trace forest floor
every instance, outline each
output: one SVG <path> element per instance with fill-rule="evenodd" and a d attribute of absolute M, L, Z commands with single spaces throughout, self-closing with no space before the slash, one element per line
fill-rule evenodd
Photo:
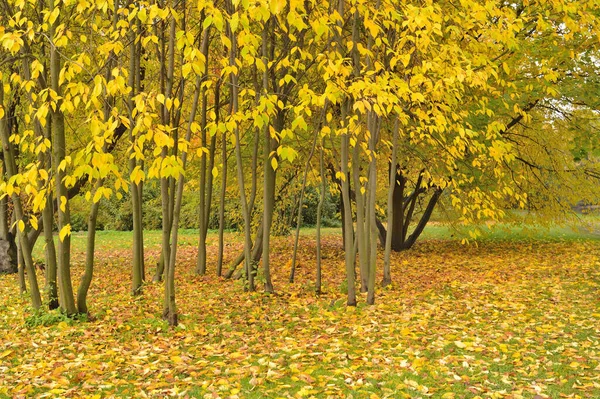
<path fill-rule="evenodd" d="M 181 325 L 171 330 L 161 319 L 162 284 L 145 284 L 143 295 L 133 298 L 130 293 L 131 234 L 99 232 L 95 275 L 89 296 L 91 321 L 72 321 L 55 312 L 33 313 L 27 306 L 29 298 L 18 294 L 17 276 L 0 276 L 0 398 L 69 397 L 311 398 L 600 398 L 600 241 L 589 235 L 582 239 L 557 235 L 546 239 L 490 239 L 466 246 L 455 240 L 426 239 L 409 252 L 393 255 L 393 286 L 378 290 L 375 306 L 367 306 L 362 295 L 356 308 L 345 307 L 343 257 L 339 231 L 331 229 L 324 238 L 324 295 L 314 295 L 315 244 L 311 231 L 302 234 L 296 284 L 287 283 L 293 242 L 292 237 L 274 239 L 272 257 L 276 295 L 244 292 L 242 284 L 215 277 L 216 235 L 209 235 L 209 267 L 207 276 L 194 275 L 197 236 L 189 231 L 181 235 L 177 271 L 177 302 Z M 158 233 L 146 233 L 148 275 L 150 279 L 159 254 Z M 84 233 L 74 234 L 74 283 L 82 272 Z M 239 234 L 228 234 L 226 256 L 233 259 L 240 249 Z"/>

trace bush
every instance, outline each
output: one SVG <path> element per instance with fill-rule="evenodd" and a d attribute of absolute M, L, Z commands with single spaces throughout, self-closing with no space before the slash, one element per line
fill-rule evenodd
<path fill-rule="evenodd" d="M 71 230 L 76 232 L 83 231 L 87 231 L 88 226 L 86 218 L 82 213 L 75 213 L 71 215 Z"/>

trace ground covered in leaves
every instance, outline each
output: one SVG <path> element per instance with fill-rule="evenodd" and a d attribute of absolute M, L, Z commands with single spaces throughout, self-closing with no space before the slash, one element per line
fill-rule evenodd
<path fill-rule="evenodd" d="M 291 285 L 286 282 L 290 267 L 292 238 L 276 239 L 273 260 L 276 295 L 243 292 L 242 284 L 214 277 L 214 266 L 205 277 L 194 276 L 196 235 L 182 235 L 177 275 L 180 326 L 171 331 L 160 318 L 162 286 L 153 282 L 145 286 L 143 297 L 130 297 L 129 236 L 99 234 L 98 263 L 90 295 L 91 322 L 72 321 L 53 313 L 35 315 L 27 308 L 28 298 L 19 295 L 16 276 L 0 276 L 0 398 L 51 397 L 91 397 L 297 398 L 302 397 L 331 398 L 600 398 L 600 244 L 596 241 L 511 242 L 491 241 L 465 247 L 454 241 L 426 241 L 410 252 L 393 255 L 393 286 L 380 290 L 375 305 L 346 308 L 343 291 L 343 256 L 339 234 L 329 234 L 325 239 L 325 293 L 317 298 L 314 293 L 314 244 L 311 236 L 303 236 L 297 282 Z M 148 265 L 154 265 L 158 256 L 157 235 L 148 234 Z M 229 237 L 228 257 L 236 256 L 240 241 Z M 74 274 L 81 274 L 82 252 L 75 257 Z M 216 245 L 210 245 L 210 265 L 215 266 Z M 75 245 L 82 245 L 84 236 L 75 236 Z"/>

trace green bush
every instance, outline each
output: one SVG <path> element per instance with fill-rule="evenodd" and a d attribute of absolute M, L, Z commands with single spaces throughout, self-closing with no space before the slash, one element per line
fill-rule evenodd
<path fill-rule="evenodd" d="M 25 319 L 25 326 L 29 328 L 33 328 L 41 326 L 49 326 L 56 325 L 63 322 L 68 325 L 72 325 L 78 320 L 83 321 L 87 321 L 87 315 L 78 315 L 74 318 L 72 317 L 68 317 L 66 314 L 59 310 L 55 310 L 49 311 L 45 309 L 37 309 L 30 315 Z"/>
<path fill-rule="evenodd" d="M 100 205 L 97 223 L 97 230 L 112 230 L 129 231 L 133 229 L 133 221 L 131 197 L 128 191 L 120 199 L 113 195 L 109 200 L 102 198 Z M 273 235 L 288 235 L 296 226 L 299 191 L 292 193 L 289 185 L 286 191 L 277 193 L 279 200 L 274 211 L 272 231 Z M 162 228 L 162 211 L 159 182 L 149 181 L 144 184 L 142 200 L 144 229 L 157 230 Z M 197 229 L 199 216 L 199 190 L 186 190 L 183 194 L 183 201 L 181 210 L 179 227 L 185 229 Z M 88 217 L 91 205 L 82 194 L 70 200 L 71 212 L 71 226 L 73 231 L 86 231 Z M 225 205 L 224 229 L 229 230 L 242 230 L 244 223 L 239 198 L 235 196 L 228 196 Z M 305 191 L 302 226 L 315 226 L 316 218 L 319 195 L 318 187 L 307 186 Z M 322 227 L 341 227 L 336 200 L 328 191 L 323 209 L 322 222 Z M 219 188 L 215 186 L 208 225 L 208 229 L 219 229 Z M 258 192 L 253 217 L 253 228 L 256 229 L 261 220 L 262 196 Z"/>

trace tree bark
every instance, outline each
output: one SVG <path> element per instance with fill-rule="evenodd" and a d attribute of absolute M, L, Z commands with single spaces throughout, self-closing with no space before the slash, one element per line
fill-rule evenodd
<path fill-rule="evenodd" d="M 144 260 L 143 237 L 142 214 L 141 185 L 141 181 L 137 182 L 131 179 L 130 190 L 132 208 L 133 230 L 132 269 L 132 278 L 131 295 L 136 296 L 141 294 L 144 277 Z M 131 89 L 129 97 L 130 121 L 130 141 L 133 152 L 138 145 L 137 139 L 134 133 L 134 128 L 136 123 L 132 113 L 134 109 L 134 97 L 136 96 L 138 87 L 137 81 L 140 77 L 139 52 L 139 48 L 135 41 L 136 37 L 136 33 L 132 30 L 130 34 L 129 86 Z M 129 171 L 132 176 L 135 169 L 142 169 L 137 158 L 138 157 L 134 156 L 129 158 Z M 137 149 L 143 152 L 143 148 Z"/>
<path fill-rule="evenodd" d="M 321 181 L 320 195 L 317 209 L 316 232 L 316 276 L 315 291 L 318 295 L 322 293 L 322 265 L 321 242 L 321 231 L 322 211 L 325 200 L 327 185 L 327 180 L 325 175 L 324 160 L 323 142 L 322 139 L 319 151 L 319 161 Z"/>
<path fill-rule="evenodd" d="M 368 286 L 367 303 L 373 305 L 375 301 L 375 286 L 377 258 L 377 244 L 376 210 L 376 197 L 377 175 L 377 159 L 376 155 L 377 149 L 379 130 L 379 125 L 378 116 L 373 112 L 368 112 L 368 127 L 370 132 L 369 147 L 371 158 L 369 166 L 368 192 L 369 196 L 367 210 L 367 231 L 369 235 L 368 243 L 369 247 L 368 258 Z"/>
<path fill-rule="evenodd" d="M 207 171 L 207 154 L 202 150 L 200 168 L 199 197 L 199 237 L 197 258 L 196 273 L 203 276 L 206 272 L 206 243 L 208 223 L 208 218 L 210 205 L 206 206 L 207 200 L 207 191 L 211 192 L 210 187 L 207 187 L 206 181 L 207 177 L 207 172 L 212 178 L 212 169 Z M 201 90 L 202 103 L 200 112 L 201 118 L 201 122 L 200 127 L 202 144 L 203 148 L 207 146 L 207 127 L 208 99 L 206 86 L 202 85 Z M 209 30 L 206 30 L 203 35 L 202 46 L 202 53 L 205 57 L 204 76 L 208 75 Z M 214 163 L 214 143 L 211 139 L 211 157 Z"/>
<path fill-rule="evenodd" d="M 175 266 L 177 242 L 177 226 L 181 201 L 183 186 L 183 175 L 180 174 L 177 185 L 177 196 L 175 192 L 175 182 L 173 177 L 162 176 L 160 180 L 162 211 L 162 251 L 164 262 L 164 287 L 163 318 L 172 326 L 177 326 L 178 318 L 175 299 L 175 276 L 174 272 Z M 166 83 L 164 94 L 166 99 L 171 99 L 173 94 L 175 65 L 175 40 L 176 20 L 171 14 L 169 22 L 168 45 L 168 63 L 164 79 Z M 174 122 L 172 110 L 162 106 L 163 124 L 172 128 L 174 145 L 171 152 L 166 144 L 162 149 L 161 154 L 163 161 L 171 154 L 177 157 L 178 127 Z M 182 159 L 183 165 L 188 151 L 183 151 Z M 188 127 L 188 134 L 191 134 L 191 122 Z"/>
<path fill-rule="evenodd" d="M 32 306 L 36 309 L 40 308 L 42 303 L 34 265 L 32 257 L 32 252 L 24 230 L 25 229 L 17 228 L 17 234 L 19 242 L 19 246 L 21 250 L 29 282 L 31 296 Z M 0 139 L 2 143 L 3 152 L 6 169 L 6 175 L 8 179 L 17 174 L 17 169 L 14 154 L 14 150 L 9 140 L 9 133 L 7 129 L 6 114 L 0 120 Z M 23 223 L 24 215 L 20 196 L 14 191 L 11 196 L 13 207 L 14 216 L 16 221 Z M 0 89 L 0 105 L 4 106 L 4 92 Z M 20 287 L 23 288 L 23 283 Z"/>
<path fill-rule="evenodd" d="M 307 179 L 310 168 L 310 164 L 316 148 L 317 141 L 320 135 L 326 115 L 328 107 L 328 101 L 326 101 L 323 107 L 322 115 L 314 133 L 313 141 L 309 155 L 305 164 L 304 172 L 300 194 L 297 217 L 297 224 L 295 233 L 294 246 L 292 257 L 292 264 L 289 280 L 292 284 L 294 282 L 298 247 L 300 230 L 302 223 L 303 202 Z"/>
<path fill-rule="evenodd" d="M 361 285 L 359 290 L 363 293 L 368 291 L 368 250 L 367 248 L 368 242 L 366 226 L 367 209 L 363 192 L 364 186 L 361 182 L 360 177 L 360 146 L 359 137 L 357 137 L 353 152 L 352 167 L 356 209 L 356 235 L 355 239 L 358 252 L 360 279 Z"/>
<path fill-rule="evenodd" d="M 225 212 L 225 205 L 227 186 L 227 177 L 228 173 L 227 168 L 227 138 L 224 132 L 222 139 L 222 156 L 221 163 L 222 167 L 220 196 L 219 203 L 219 221 L 218 244 L 217 276 L 222 276 L 224 245 Z M 219 114 L 217 111 L 217 118 L 219 118 Z M 215 95 L 217 97 L 218 89 Z"/>
<path fill-rule="evenodd" d="M 0 240 L 4 241 L 3 247 L 7 250 L 1 254 L 6 257 L 2 265 L 0 265 L 0 273 L 8 273 L 13 274 L 18 272 L 17 248 L 14 235 L 9 232 L 8 210 L 8 197 L 6 196 L 0 198 Z M 4 172 L 6 169 L 4 166 L 3 168 Z"/>
<path fill-rule="evenodd" d="M 77 298 L 77 309 L 80 314 L 88 314 L 87 300 L 87 296 L 93 275 L 95 248 L 95 234 L 100 201 L 99 201 L 92 204 L 88 221 L 86 256 L 84 274 L 82 275 L 78 289 Z M 101 178 L 96 184 L 95 191 L 103 186 L 103 181 Z"/>
<path fill-rule="evenodd" d="M 394 203 L 393 199 L 396 182 L 396 173 L 392 173 L 392 166 L 396 166 L 397 152 L 397 146 L 399 131 L 399 119 L 396 118 L 393 130 L 392 147 L 392 152 L 390 162 L 389 185 L 387 203 L 387 226 L 392 226 L 394 218 Z M 385 239 L 384 260 L 384 274 L 382 284 L 384 287 L 389 285 L 392 283 L 390 261 L 391 254 L 392 234 L 388 234 Z"/>
<path fill-rule="evenodd" d="M 27 291 L 25 271 L 25 267 L 23 257 L 23 251 L 21 247 L 20 243 L 17 239 L 17 257 L 18 275 L 19 285 L 21 294 L 25 294 Z"/>
<path fill-rule="evenodd" d="M 67 189 L 64 181 L 67 165 L 60 165 L 65 162 L 66 154 L 66 140 L 64 114 L 60 109 L 61 103 L 60 97 L 61 93 L 59 82 L 59 76 L 61 68 L 60 55 L 54 44 L 55 31 L 61 21 L 57 18 L 55 22 L 49 28 L 50 46 L 50 74 L 51 88 L 58 97 L 54 108 L 51 112 L 52 122 L 53 169 L 55 173 L 56 196 L 58 204 L 58 230 L 63 233 L 63 238 L 58 241 L 58 283 L 62 298 L 61 307 L 68 315 L 73 315 L 77 311 L 74 298 L 70 267 L 71 249 L 71 234 L 63 232 L 70 227 L 70 208 Z M 55 5 L 53 0 L 48 0 L 48 12 L 53 12 Z"/>
<path fill-rule="evenodd" d="M 236 161 L 238 182 L 242 212 L 244 221 L 244 231 L 245 271 L 248 284 L 247 289 L 254 292 L 254 275 L 250 252 L 252 244 L 251 235 L 251 219 L 245 189 L 243 167 L 243 161 L 241 151 L 240 134 L 237 124 L 234 128 Z M 239 106 L 239 100 L 238 75 L 232 71 L 230 74 L 231 94 L 231 105 L 232 115 L 238 114 Z M 231 48 L 229 56 L 229 65 L 236 66 L 237 42 L 237 37 L 228 26 L 229 38 L 231 42 Z M 226 0 L 227 9 L 231 15 L 236 11 L 231 0 Z"/>

